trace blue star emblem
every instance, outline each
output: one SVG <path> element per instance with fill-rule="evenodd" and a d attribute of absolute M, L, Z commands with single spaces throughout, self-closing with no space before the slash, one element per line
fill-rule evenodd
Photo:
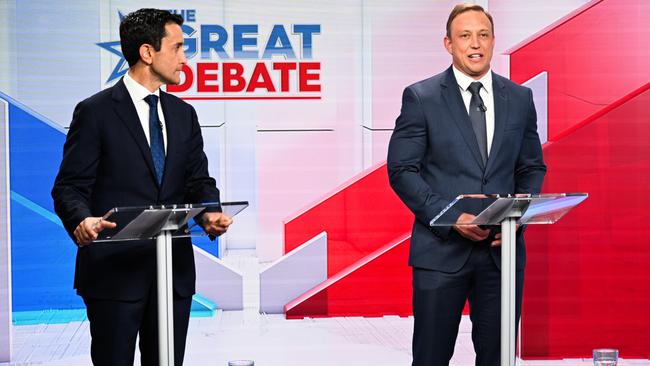
<path fill-rule="evenodd" d="M 120 41 L 112 41 L 108 42 L 104 42 L 96 43 L 96 45 L 116 55 L 120 58 L 118 62 L 112 71 L 106 82 L 107 84 L 116 79 L 119 78 L 125 74 L 129 68 L 121 50 Z M 118 10 L 118 15 L 121 23 L 125 16 Z"/>
<path fill-rule="evenodd" d="M 106 84 L 125 75 L 129 68 L 128 64 L 122 52 L 120 41 L 111 41 L 107 42 L 102 42 L 96 43 L 96 45 L 113 54 L 119 57 L 118 61 L 107 80 Z M 184 34 L 191 36 L 196 32 L 193 28 L 187 25 L 183 24 L 181 28 Z M 196 53 L 196 47 L 192 48 L 193 51 L 190 51 L 190 46 L 186 45 L 185 53 L 187 57 L 190 58 Z M 118 9 L 118 15 L 121 23 L 125 17 Z"/>

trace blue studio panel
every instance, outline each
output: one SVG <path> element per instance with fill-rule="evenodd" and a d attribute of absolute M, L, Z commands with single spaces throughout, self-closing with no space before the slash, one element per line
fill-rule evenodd
<path fill-rule="evenodd" d="M 67 235 L 53 210 L 53 205 L 50 193 L 61 159 L 65 134 L 17 103 L 5 97 L 10 102 L 9 113 L 11 208 L 13 312 L 38 311 L 52 309 L 81 309 L 84 305 L 72 289 L 75 256 L 76 248 Z"/>
<path fill-rule="evenodd" d="M 60 128 L 4 94 L 0 93 L 0 98 L 9 101 L 11 213 L 12 255 L 12 299 L 15 324 L 57 323 L 84 319 L 85 309 L 83 302 L 72 289 L 76 248 L 68 236 L 54 211 L 50 192 L 61 160 L 65 134 Z M 214 304 L 197 295 L 192 310 L 193 316 L 204 316 L 214 310 Z M 217 257 L 219 241 L 210 242 L 206 237 L 194 239 L 195 244 Z"/>

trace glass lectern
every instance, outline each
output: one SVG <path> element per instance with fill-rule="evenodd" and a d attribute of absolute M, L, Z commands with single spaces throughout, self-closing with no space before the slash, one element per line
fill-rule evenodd
<path fill-rule="evenodd" d="M 203 231 L 199 231 L 199 225 L 189 223 L 204 211 L 223 212 L 231 218 L 248 206 L 248 201 L 235 202 L 192 204 L 183 204 L 139 207 L 117 207 L 110 210 L 101 218 L 118 224 L 116 228 L 103 230 L 94 242 L 109 242 L 151 239 L 156 239 L 157 275 L 159 357 L 161 366 L 174 366 L 173 320 L 172 242 L 172 238 L 205 235 Z"/>
<path fill-rule="evenodd" d="M 462 225 L 500 225 L 502 235 L 501 254 L 501 366 L 515 366 L 515 267 L 516 229 L 518 225 L 537 224 L 552 224 L 556 222 L 569 211 L 587 198 L 588 194 L 584 193 L 562 193 L 560 194 L 542 194 L 538 195 L 522 194 L 501 196 L 480 194 L 460 195 L 430 221 L 430 226 L 451 226 L 458 225 L 455 221 L 458 212 L 475 212 L 481 210 L 474 221 Z"/>

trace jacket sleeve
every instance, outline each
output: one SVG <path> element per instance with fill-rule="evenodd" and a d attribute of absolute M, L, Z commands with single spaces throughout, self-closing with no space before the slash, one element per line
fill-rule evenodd
<path fill-rule="evenodd" d="M 64 146 L 63 157 L 51 194 L 54 202 L 55 211 L 63 223 L 66 230 L 70 236 L 74 240 L 73 232 L 80 222 L 86 218 L 92 216 L 89 203 L 94 185 L 101 152 L 99 123 L 92 114 L 92 108 L 88 107 L 84 101 L 76 106 Z"/>
<path fill-rule="evenodd" d="M 387 162 L 390 185 L 403 202 L 414 214 L 417 220 L 427 227 L 432 219 L 449 204 L 449 200 L 443 198 L 433 190 L 421 175 L 421 167 L 427 153 L 428 136 L 427 123 L 419 96 L 410 86 L 403 91 L 401 112 L 396 121 L 395 127 L 389 143 Z M 451 226 L 445 227 L 434 227 L 433 232 L 444 239 L 448 237 Z M 454 222 L 462 212 L 452 208 L 448 213 L 446 219 Z"/>

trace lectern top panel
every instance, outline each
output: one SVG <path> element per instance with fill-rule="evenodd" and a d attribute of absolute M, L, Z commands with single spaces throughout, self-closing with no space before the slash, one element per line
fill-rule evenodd
<path fill-rule="evenodd" d="M 236 215 L 248 206 L 248 201 L 238 201 L 236 202 L 214 202 L 195 204 L 179 204 L 148 206 L 116 207 L 110 210 L 102 218 L 117 223 L 117 228 L 103 230 L 95 242 L 150 239 L 155 237 L 163 230 L 173 231 L 172 236 L 177 237 L 199 235 L 206 235 L 200 231 L 190 232 L 187 228 L 191 219 L 205 211 L 222 212 L 231 217 Z"/>
<path fill-rule="evenodd" d="M 512 217 L 517 218 L 517 224 L 553 224 L 568 212 L 588 197 L 588 193 L 560 193 L 558 194 L 526 194 L 504 195 L 468 194 L 461 195 L 457 197 L 435 217 L 430 222 L 430 226 L 450 226 L 457 225 L 455 221 L 459 213 L 465 212 L 470 213 L 477 213 L 474 221 L 465 223 L 464 225 L 499 225 L 505 218 Z"/>

